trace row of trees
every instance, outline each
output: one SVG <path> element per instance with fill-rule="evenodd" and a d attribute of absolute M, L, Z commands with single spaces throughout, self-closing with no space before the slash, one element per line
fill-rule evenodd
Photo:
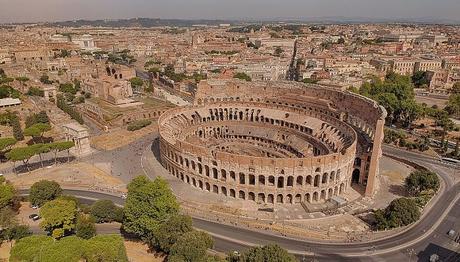
<path fill-rule="evenodd" d="M 69 149 L 74 146 L 74 141 L 59 141 L 61 142 L 56 142 L 45 144 L 41 143 L 37 143 L 29 146 L 13 148 L 6 154 L 7 159 L 14 162 L 14 163 L 21 160 L 29 171 L 28 161 L 34 156 L 38 155 L 40 159 L 40 162 L 43 168 L 43 154 L 51 152 L 54 154 L 55 165 L 57 162 L 57 155 L 59 152 L 67 150 L 69 156 Z"/>
<path fill-rule="evenodd" d="M 66 113 L 73 119 L 77 121 L 78 123 L 83 124 L 84 122 L 82 117 L 80 113 L 76 111 L 73 107 L 68 104 L 66 100 L 62 95 L 58 95 L 57 98 L 57 107 L 64 111 Z"/>

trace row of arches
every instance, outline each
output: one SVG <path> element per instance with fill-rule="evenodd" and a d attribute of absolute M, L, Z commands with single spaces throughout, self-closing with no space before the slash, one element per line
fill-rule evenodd
<path fill-rule="evenodd" d="M 272 175 L 257 175 L 249 173 L 230 171 L 224 169 L 220 169 L 199 163 L 195 163 L 195 161 L 182 158 L 182 156 L 177 156 L 177 154 L 171 154 L 169 150 L 168 158 L 182 170 L 188 173 L 190 172 L 200 176 L 206 177 L 225 182 L 229 182 L 234 184 L 256 186 L 271 186 L 279 188 L 285 188 L 289 187 L 293 188 L 298 187 L 322 187 L 334 183 L 340 182 L 342 179 L 341 168 L 336 171 L 326 172 L 320 174 L 301 176 L 285 175 L 283 170 L 278 176 Z M 165 164 L 169 166 L 166 162 Z"/>
<path fill-rule="evenodd" d="M 276 203 L 285 204 L 294 204 L 303 202 L 314 203 L 324 202 L 334 196 L 341 195 L 346 189 L 346 184 L 343 182 L 334 186 L 311 192 L 305 193 L 284 193 L 286 194 L 277 193 L 255 192 L 241 189 L 229 188 L 227 186 L 223 185 L 214 184 L 186 174 L 184 174 L 176 169 L 169 167 L 168 170 L 176 177 L 184 182 L 202 190 L 230 197 L 246 200 L 254 201 L 258 203 L 263 203 L 272 204 Z"/>

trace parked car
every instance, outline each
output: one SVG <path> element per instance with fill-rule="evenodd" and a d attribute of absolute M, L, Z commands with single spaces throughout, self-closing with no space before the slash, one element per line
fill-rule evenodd
<path fill-rule="evenodd" d="M 32 221 L 36 221 L 40 219 L 40 216 L 37 214 L 31 214 L 30 216 L 29 214 L 29 219 L 34 220 Z"/>

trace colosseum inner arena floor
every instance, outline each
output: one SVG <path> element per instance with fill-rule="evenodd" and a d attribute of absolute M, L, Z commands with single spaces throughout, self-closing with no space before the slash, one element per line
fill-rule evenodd
<path fill-rule="evenodd" d="M 194 105 L 171 109 L 159 118 L 159 133 L 160 161 L 169 174 L 188 186 L 191 191 L 201 191 L 206 196 L 218 195 L 227 201 L 237 201 L 249 206 L 266 207 L 282 206 L 309 212 L 340 207 L 363 196 L 372 198 L 378 190 L 378 175 L 385 111 L 372 100 L 350 93 L 319 86 L 310 86 L 289 82 L 248 82 L 232 80 L 219 82 L 204 81 L 199 84 Z"/>

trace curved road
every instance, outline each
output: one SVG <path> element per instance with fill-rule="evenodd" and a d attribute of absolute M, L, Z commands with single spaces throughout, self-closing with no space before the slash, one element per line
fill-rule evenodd
<path fill-rule="evenodd" d="M 236 250 L 242 250 L 250 246 L 272 243 L 276 243 L 302 258 L 325 261 L 386 261 L 390 259 L 394 261 L 411 260 L 416 256 L 420 259 L 429 257 L 430 253 L 421 252 L 431 245 L 440 246 L 450 245 L 450 239 L 445 237 L 446 233 L 450 228 L 455 227 L 456 231 L 460 231 L 460 223 L 452 222 L 460 220 L 460 184 L 448 174 L 454 171 L 456 176 L 460 176 L 459 166 L 443 163 L 436 159 L 428 156 L 387 146 L 383 146 L 384 154 L 407 160 L 415 163 L 437 172 L 444 182 L 443 188 L 432 207 L 426 213 L 419 222 L 401 234 L 385 239 L 362 243 L 345 243 L 341 244 L 325 243 L 292 239 L 260 231 L 255 231 L 247 229 L 218 223 L 197 218 L 193 218 L 194 226 L 199 229 L 209 232 L 215 238 L 215 250 L 225 252 Z M 94 156 L 95 158 L 108 159 L 121 159 L 118 163 L 123 168 L 120 172 L 129 168 L 129 176 L 121 178 L 129 181 L 134 175 L 140 173 L 140 157 L 142 149 L 150 146 L 153 136 L 149 136 L 122 149 L 104 155 Z M 102 193 L 67 189 L 63 192 L 91 201 L 99 199 L 109 199 L 120 205 L 124 205 L 124 200 L 117 196 Z"/>

